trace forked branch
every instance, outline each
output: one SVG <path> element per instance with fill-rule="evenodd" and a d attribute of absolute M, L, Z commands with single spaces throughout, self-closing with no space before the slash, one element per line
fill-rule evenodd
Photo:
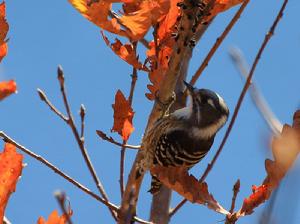
<path fill-rule="evenodd" d="M 79 134 L 79 132 L 75 124 L 74 120 L 68 100 L 66 92 L 64 74 L 62 69 L 60 65 L 57 70 L 58 76 L 57 76 L 60 86 L 60 88 L 64 104 L 67 114 L 67 116 L 62 115 L 62 114 L 49 100 L 46 95 L 42 90 L 38 89 L 39 97 L 40 95 L 41 100 L 45 102 L 53 112 L 59 116 L 64 122 L 66 122 L 72 131 L 80 150 L 92 177 L 99 191 L 102 196 L 107 202 L 109 201 L 108 197 L 92 163 L 84 143 L 84 123 L 85 111 L 84 107 L 81 106 L 81 114 L 80 112 L 81 120 L 81 134 Z M 117 216 L 114 210 L 110 209 L 110 211 L 115 220 L 117 220 Z"/>

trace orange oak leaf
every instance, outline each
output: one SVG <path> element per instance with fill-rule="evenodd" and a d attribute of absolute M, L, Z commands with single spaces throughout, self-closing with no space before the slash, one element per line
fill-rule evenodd
<path fill-rule="evenodd" d="M 141 70 L 148 71 L 148 68 L 140 63 L 138 60 L 138 58 L 134 49 L 133 45 L 129 43 L 125 44 L 121 44 L 123 43 L 118 39 L 116 38 L 114 43 L 111 44 L 107 37 L 105 36 L 103 31 L 101 31 L 102 36 L 105 42 L 113 51 L 113 52 L 126 62 L 131 65 L 135 68 Z"/>
<path fill-rule="evenodd" d="M 133 126 L 132 121 L 134 114 L 133 110 L 129 102 L 120 90 L 118 90 L 115 96 L 115 102 L 112 106 L 114 111 L 114 123 L 112 128 L 111 131 L 118 132 L 119 136 L 120 134 L 122 138 L 125 141 L 127 141 L 129 137 L 134 130 Z"/>
<path fill-rule="evenodd" d="M 189 175 L 187 168 L 183 167 L 170 167 L 154 166 L 151 170 L 151 174 L 157 177 L 164 185 L 180 194 L 188 200 L 193 203 L 197 203 L 206 205 L 209 208 L 217 212 L 228 215 L 230 213 L 222 207 L 214 198 L 208 191 L 208 186 L 206 182 L 200 183 L 193 175 Z"/>
<path fill-rule="evenodd" d="M 1 62 L 3 58 L 7 55 L 8 47 L 7 48 L 7 43 L 2 43 L 4 44 L 0 45 L 0 62 Z"/>
<path fill-rule="evenodd" d="M 5 9 L 6 7 L 5 2 L 2 2 L 0 5 L 0 63 L 4 56 L 6 56 L 7 52 L 7 45 L 5 40 L 9 27 L 9 26 L 5 18 L 6 14 Z"/>
<path fill-rule="evenodd" d="M 241 210 L 239 212 L 240 216 L 247 215 L 253 213 L 253 209 L 257 207 L 261 204 L 265 202 L 270 196 L 271 192 L 268 186 L 269 185 L 262 185 L 257 187 L 253 185 L 252 188 L 252 192 L 253 192 L 249 197 L 244 200 Z"/>
<path fill-rule="evenodd" d="M 37 224 L 64 224 L 68 223 L 68 219 L 72 214 L 72 210 L 70 210 L 69 209 L 68 214 L 64 214 L 60 216 L 59 215 L 57 211 L 58 210 L 54 210 L 49 216 L 47 221 L 44 221 L 46 220 L 42 217 L 39 217 L 38 222 L 37 220 Z"/>
<path fill-rule="evenodd" d="M 13 80 L 9 80 L 11 81 L 4 81 L 0 82 L 0 100 L 2 100 L 12 94 L 17 92 L 17 86 L 15 81 Z"/>
<path fill-rule="evenodd" d="M 171 34 L 174 30 L 175 29 L 173 29 L 176 23 L 177 19 L 180 14 L 180 10 L 178 6 L 177 7 L 177 3 L 181 2 L 181 0 L 171 0 L 170 3 L 170 8 L 168 12 L 159 24 L 158 30 L 157 31 L 157 35 L 160 42 L 162 42 L 164 38 L 165 38 Z"/>
<path fill-rule="evenodd" d="M 5 143 L 4 150 L 0 155 L 0 210 L 0 220 L 3 220 L 4 214 L 5 209 L 9 198 L 11 194 L 15 191 L 17 182 L 21 174 L 23 166 L 22 165 L 23 155 L 20 154 L 16 152 L 16 147 L 13 145 L 9 143 Z"/>
<path fill-rule="evenodd" d="M 117 18 L 113 18 L 110 20 L 108 19 L 112 5 L 113 2 L 120 2 L 122 1 L 110 0 L 101 1 L 81 0 L 68 0 L 73 6 L 75 8 L 87 19 L 92 22 L 96 25 L 103 29 L 104 29 L 110 32 L 124 36 L 128 36 L 124 30 L 121 30 L 120 25 L 116 19 Z"/>
<path fill-rule="evenodd" d="M 215 16 L 220 13 L 227 10 L 232 7 L 243 2 L 245 0 L 216 0 L 214 5 L 211 11 L 210 10 L 210 15 L 204 20 L 208 21 Z M 206 0 L 207 4 L 209 1 L 210 0 Z"/>
<path fill-rule="evenodd" d="M 170 8 L 170 0 L 148 0 L 146 1 L 134 1 L 131 3 L 125 4 L 125 9 L 127 9 L 124 14 L 120 19 L 120 22 L 131 31 L 131 40 L 138 40 L 144 37 L 144 36 L 148 31 L 151 27 L 153 25 L 161 21 L 165 15 L 169 12 Z M 135 3 L 134 7 L 130 6 Z M 132 11 L 133 8 L 136 11 Z"/>

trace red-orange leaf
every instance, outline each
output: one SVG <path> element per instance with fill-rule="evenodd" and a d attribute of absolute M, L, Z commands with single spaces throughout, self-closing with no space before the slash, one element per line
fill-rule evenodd
<path fill-rule="evenodd" d="M 6 14 L 5 10 L 6 6 L 5 7 L 5 2 L 2 2 L 0 5 L 0 62 L 7 53 L 7 45 L 5 41 L 6 36 L 9 28 L 9 26 L 5 18 Z"/>
<path fill-rule="evenodd" d="M 169 36 L 173 31 L 172 27 L 173 28 L 176 22 L 179 15 L 180 15 L 180 11 L 177 5 L 177 3 L 183 1 L 181 0 L 171 0 L 170 3 L 170 8 L 168 12 L 161 22 L 159 23 L 159 27 L 157 32 L 157 36 L 158 36 L 160 42 L 167 36 Z"/>
<path fill-rule="evenodd" d="M 15 191 L 17 182 L 21 174 L 23 166 L 22 165 L 23 156 L 20 154 L 16 152 L 16 148 L 13 144 L 6 143 L 4 147 L 4 151 L 0 154 L 0 205 L 0 220 L 3 220 L 4 214 L 5 209 L 9 198 L 11 194 Z"/>
<path fill-rule="evenodd" d="M 7 48 L 7 43 L 4 42 L 1 46 L 0 44 L 0 62 L 1 62 L 3 58 L 7 55 L 8 47 Z"/>
<path fill-rule="evenodd" d="M 240 211 L 239 210 L 239 215 L 243 216 L 244 215 L 248 215 L 252 213 L 253 213 L 253 209 L 257 207 L 261 204 L 265 202 L 270 196 L 271 192 L 268 186 L 269 185 L 262 185 L 258 187 L 257 187 L 253 185 L 252 188 L 252 192 L 253 192 L 249 197 L 244 200 L 243 205 Z"/>
<path fill-rule="evenodd" d="M 170 6 L 170 0 L 148 0 L 146 1 L 134 1 L 130 4 L 135 4 L 136 11 L 129 13 L 125 13 L 120 19 L 121 23 L 128 28 L 131 32 L 131 36 L 132 40 L 137 40 L 141 39 L 145 35 L 152 25 L 157 23 L 161 21 L 163 17 L 169 12 Z M 126 4 L 125 7 L 126 9 Z"/>
<path fill-rule="evenodd" d="M 102 36 L 106 44 L 112 49 L 114 53 L 118 55 L 118 56 L 129 64 L 135 67 L 136 69 L 143 70 L 147 71 L 148 69 L 139 62 L 135 51 L 132 44 L 128 43 L 123 45 L 121 41 L 120 40 L 116 38 L 116 42 L 111 44 L 107 37 L 105 36 L 103 31 L 101 31 Z"/>
<path fill-rule="evenodd" d="M 113 128 L 110 130 L 113 131 L 118 132 L 119 135 L 121 135 L 122 139 L 126 141 L 127 141 L 131 133 L 133 132 L 134 128 L 132 122 L 132 121 L 134 114 L 133 110 L 130 105 L 129 101 L 128 101 L 120 90 L 118 90 L 115 96 L 115 102 L 112 106 L 114 110 L 114 121 Z"/>
<path fill-rule="evenodd" d="M 2 100 L 6 97 L 12 94 L 12 93 L 16 93 L 17 89 L 17 86 L 15 81 L 13 80 L 9 80 L 11 81 L 6 81 L 0 82 L 0 100 Z"/>
<path fill-rule="evenodd" d="M 38 222 L 37 220 L 37 224 L 66 224 L 68 219 L 68 216 L 69 218 L 72 214 L 72 212 L 70 209 L 69 214 L 64 214 L 60 216 L 59 215 L 57 211 L 58 210 L 54 210 L 49 216 L 47 221 L 44 221 L 46 220 L 42 217 L 39 217 Z"/>
<path fill-rule="evenodd" d="M 126 32 L 122 30 L 121 31 L 120 25 L 115 18 L 114 18 L 110 20 L 108 19 L 110 11 L 112 6 L 112 2 L 119 2 L 121 1 L 111 0 L 100 1 L 82 0 L 69 0 L 70 3 L 86 18 L 92 22 L 96 25 L 110 32 L 118 34 L 123 36 L 127 36 Z"/>
<path fill-rule="evenodd" d="M 220 213 L 225 214 L 229 214 L 229 212 L 224 209 L 214 198 L 208 191 L 208 187 L 205 182 L 201 183 L 192 175 L 188 174 L 187 168 L 183 167 L 169 167 L 155 166 L 151 169 L 151 173 L 157 177 L 164 185 L 171 189 L 175 191 L 193 203 L 197 203 L 206 205 L 209 208 Z"/>

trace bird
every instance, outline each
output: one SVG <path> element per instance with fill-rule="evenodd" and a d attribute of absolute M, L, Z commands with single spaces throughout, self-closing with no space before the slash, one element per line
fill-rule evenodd
<path fill-rule="evenodd" d="M 228 119 L 229 114 L 229 110 L 223 98 L 217 93 L 208 89 L 198 89 L 184 81 L 186 88 L 191 100 L 188 106 L 177 110 L 158 119 L 149 130 L 145 134 L 143 138 L 142 145 L 144 155 L 139 165 L 140 172 L 145 172 L 145 170 L 150 170 L 152 166 L 159 165 L 164 167 L 173 166 L 184 166 L 189 169 L 203 159 L 212 146 L 217 132 L 222 128 Z M 156 195 L 160 190 L 162 183 L 153 175 L 149 192 Z"/>

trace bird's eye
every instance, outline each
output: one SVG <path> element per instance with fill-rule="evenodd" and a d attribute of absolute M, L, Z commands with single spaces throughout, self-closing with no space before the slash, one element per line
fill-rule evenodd
<path fill-rule="evenodd" d="M 208 99 L 205 97 L 201 97 L 201 103 L 203 104 L 207 104 L 208 103 Z"/>

